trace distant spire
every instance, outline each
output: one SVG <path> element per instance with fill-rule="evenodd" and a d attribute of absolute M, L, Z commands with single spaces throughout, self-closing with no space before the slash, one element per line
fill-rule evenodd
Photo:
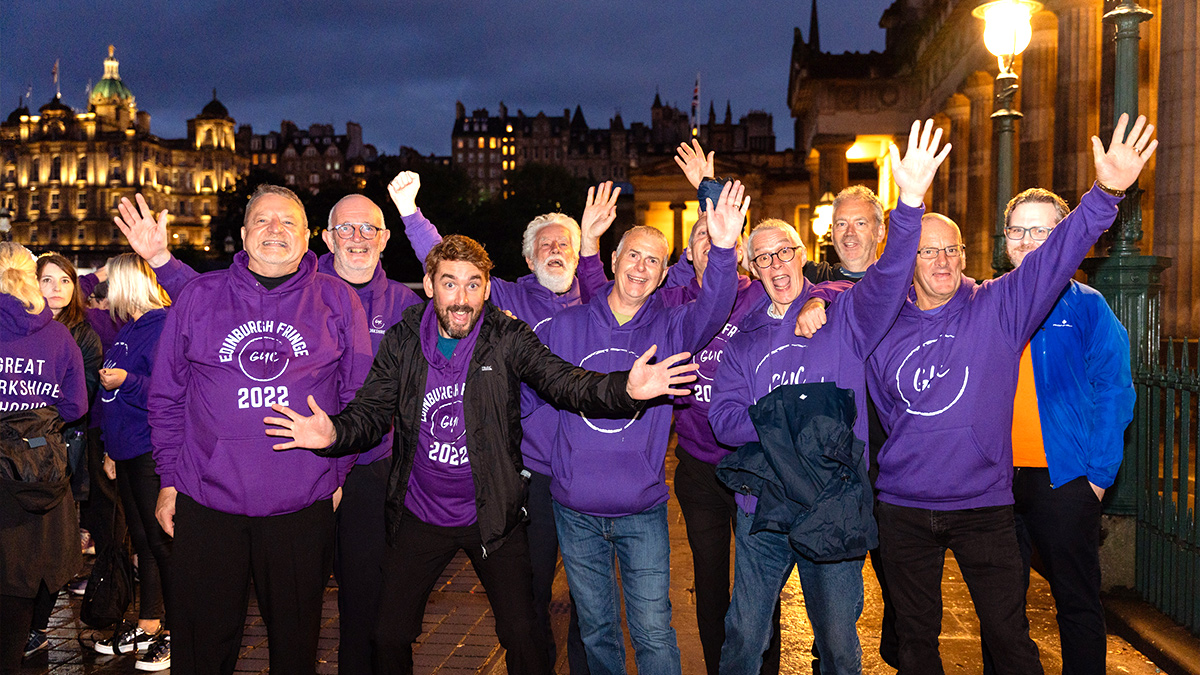
<path fill-rule="evenodd" d="M 724 124 L 731 125 L 732 121 L 731 102 L 727 98 L 727 108 L 726 108 Z"/>
<path fill-rule="evenodd" d="M 214 101 L 217 100 L 217 91 L 215 87 L 214 86 L 212 90 L 213 94 L 213 99 Z"/>
<path fill-rule="evenodd" d="M 61 98 L 61 90 L 59 80 L 59 59 L 56 59 L 52 72 L 53 78 L 53 82 L 55 86 L 56 92 L 56 98 Z"/>
<path fill-rule="evenodd" d="M 108 48 L 108 57 L 104 62 L 104 79 L 111 79 L 120 80 L 119 71 L 119 63 L 114 56 L 114 46 L 110 44 Z"/>
<path fill-rule="evenodd" d="M 812 0 L 811 16 L 810 21 L 810 32 L 809 47 L 815 52 L 820 53 L 819 25 L 818 20 L 817 0 Z"/>
<path fill-rule="evenodd" d="M 662 107 L 661 99 L 659 93 L 657 86 L 656 88 L 656 92 L 653 104 L 652 103 L 652 108 L 658 108 Z"/>
<path fill-rule="evenodd" d="M 708 121 L 709 125 L 714 125 L 716 122 L 715 111 L 715 107 L 714 102 L 710 99 L 710 108 L 708 117 Z"/>

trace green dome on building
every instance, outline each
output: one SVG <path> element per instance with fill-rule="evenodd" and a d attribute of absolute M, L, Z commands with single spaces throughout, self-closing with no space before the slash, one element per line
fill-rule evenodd
<path fill-rule="evenodd" d="M 104 62 L 105 70 L 104 77 L 92 88 L 89 98 L 89 103 L 94 103 L 108 99 L 116 98 L 123 101 L 133 99 L 133 94 L 121 79 L 118 71 L 119 63 L 114 57 L 114 47 L 110 44 L 108 57 Z"/>

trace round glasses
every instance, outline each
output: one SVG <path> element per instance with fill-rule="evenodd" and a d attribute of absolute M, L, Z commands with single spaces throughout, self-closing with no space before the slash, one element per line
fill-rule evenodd
<path fill-rule="evenodd" d="M 328 229 L 335 231 L 340 238 L 345 239 L 352 238 L 356 228 L 364 239 L 373 239 L 380 230 L 385 229 L 368 223 L 362 223 L 342 223 L 331 227 Z"/>
<path fill-rule="evenodd" d="M 965 245 L 951 245 L 943 248 L 931 247 L 926 247 L 918 249 L 917 254 L 920 259 L 933 259 L 938 257 L 939 253 L 944 252 L 948 258 L 955 258 L 962 254 L 965 250 Z"/>
<path fill-rule="evenodd" d="M 1053 228 L 1044 226 L 1027 227 L 1013 226 L 1009 225 L 1004 230 L 1005 235 L 1009 240 L 1018 241 L 1024 239 L 1027 232 L 1034 241 L 1044 241 L 1049 235 Z"/>
<path fill-rule="evenodd" d="M 757 256 L 752 259 L 754 265 L 760 269 L 766 269 L 771 267 L 773 258 L 777 258 L 782 263 L 787 263 L 794 259 L 797 251 L 799 247 L 783 247 L 772 253 L 765 253 Z"/>

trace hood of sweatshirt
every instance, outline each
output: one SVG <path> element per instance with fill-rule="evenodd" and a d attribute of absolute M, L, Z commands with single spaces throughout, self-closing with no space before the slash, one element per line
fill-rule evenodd
<path fill-rule="evenodd" d="M 46 326 L 53 318 L 52 310 L 46 304 L 40 313 L 29 313 L 21 302 L 14 296 L 7 294 L 0 294 L 0 341 L 10 341 L 32 334 Z"/>

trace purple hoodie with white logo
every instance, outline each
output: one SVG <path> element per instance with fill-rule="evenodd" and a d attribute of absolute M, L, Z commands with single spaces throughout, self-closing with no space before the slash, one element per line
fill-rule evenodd
<path fill-rule="evenodd" d="M 0 412 L 55 406 L 64 422 L 72 422 L 87 413 L 88 404 L 82 355 L 69 330 L 54 319 L 48 304 L 40 313 L 30 314 L 18 299 L 11 295 L 0 293 Z"/>
<path fill-rule="evenodd" d="M 534 414 L 558 413 L 558 429 L 551 455 L 551 493 L 556 501 L 573 510 L 600 517 L 617 517 L 639 513 L 665 502 L 668 497 L 664 464 L 673 412 L 669 399 L 643 410 L 633 418 L 593 418 L 544 406 Z M 672 308 L 665 307 L 657 293 L 651 295 L 632 319 L 620 326 L 607 302 L 612 282 L 585 306 L 568 309 L 543 325 L 539 336 L 555 354 L 580 367 L 604 373 L 627 369 L 652 345 L 657 345 L 656 359 L 704 347 L 723 326 L 732 309 L 737 289 L 735 249 L 712 248 L 703 286 L 696 301 Z"/>
<path fill-rule="evenodd" d="M 154 456 L 163 487 L 174 487 L 206 507 L 232 514 L 263 516 L 292 513 L 331 496 L 347 475 L 355 456 L 329 460 L 304 451 L 275 452 L 272 447 L 279 439 L 265 434 L 264 416 L 273 415 L 271 404 L 285 404 L 307 414 L 307 395 L 329 414 L 340 411 L 363 381 L 373 359 L 365 312 L 357 297 L 343 281 L 318 273 L 315 254 L 306 252 L 295 275 L 271 291 L 259 284 L 247 267 L 249 256 L 242 250 L 229 269 L 203 274 L 185 285 L 167 316 L 154 366 L 149 399 L 151 434 Z"/>
<path fill-rule="evenodd" d="M 419 296 L 402 283 L 387 278 L 381 265 L 377 263 L 372 279 L 364 286 L 360 288 L 351 287 L 356 293 L 366 313 L 367 323 L 372 345 L 372 354 L 376 354 L 386 331 L 401 320 L 402 313 L 405 308 L 423 302 Z M 361 465 L 369 464 L 390 455 L 392 448 L 392 432 L 390 429 L 377 446 L 358 455 L 356 464 Z M 334 267 L 334 257 L 331 252 L 318 257 L 318 272 L 339 278 Z"/>
<path fill-rule="evenodd" d="M 765 292 L 757 305 L 748 312 L 724 350 L 717 372 L 709 420 L 718 441 L 734 448 L 760 440 L 749 415 L 749 407 L 781 385 L 834 381 L 840 388 L 852 390 L 859 412 L 854 425 L 855 435 L 865 442 L 868 438 L 868 417 L 865 413 L 866 389 L 865 362 L 899 313 L 913 275 L 924 210 L 900 203 L 891 214 L 887 247 L 876 263 L 869 267 L 862 280 L 837 296 L 827 309 L 827 323 L 810 339 L 794 335 L 797 316 L 811 295 L 815 285 L 803 278 L 803 288 L 781 320 L 767 314 L 772 302 Z M 747 511 L 753 511 L 750 501 L 739 501 Z"/>
<path fill-rule="evenodd" d="M 104 368 L 120 368 L 128 372 L 124 381 L 116 390 L 99 389 L 97 399 L 103 411 L 101 427 L 107 454 L 115 460 L 127 460 L 152 451 L 148 418 L 147 401 L 155 352 L 168 312 L 164 309 L 156 309 L 145 313 L 138 320 L 126 322 L 119 331 L 111 348 L 105 352 Z"/>
<path fill-rule="evenodd" d="M 895 323 L 870 359 L 870 388 L 882 422 L 890 436 L 878 455 L 879 473 L 875 485 L 880 500 L 895 505 L 934 510 L 957 510 L 1012 504 L 1012 414 L 1021 353 L 1098 237 L 1115 221 L 1118 200 L 1095 187 L 1083 196 L 1078 207 L 1057 225 L 1044 244 L 1027 255 L 1020 267 L 996 279 L 978 283 L 964 276 L 956 293 L 944 306 L 922 312 L 911 291 Z"/>

